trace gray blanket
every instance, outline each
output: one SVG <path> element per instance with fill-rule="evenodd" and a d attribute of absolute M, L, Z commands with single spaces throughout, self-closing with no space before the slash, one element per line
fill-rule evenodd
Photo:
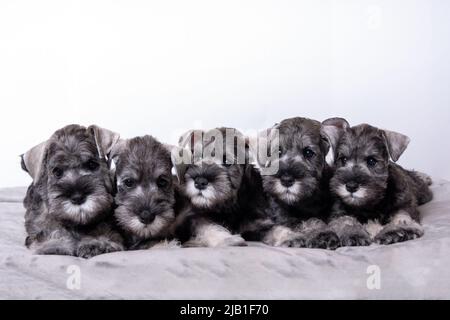
<path fill-rule="evenodd" d="M 213 249 L 203 248 L 161 248 L 143 251 L 123 252 L 102 255 L 89 260 L 64 256 L 37 256 L 24 247 L 24 210 L 22 204 L 25 188 L 0 190 L 0 298 L 5 299 L 224 299 L 405 299 L 450 299 L 450 182 L 440 181 L 433 186 L 435 197 L 434 201 L 422 207 L 425 236 L 417 240 L 389 246 L 373 245 L 369 247 L 341 248 L 334 252 L 324 250 L 272 248 L 258 243 L 252 243 L 247 247 Z"/>

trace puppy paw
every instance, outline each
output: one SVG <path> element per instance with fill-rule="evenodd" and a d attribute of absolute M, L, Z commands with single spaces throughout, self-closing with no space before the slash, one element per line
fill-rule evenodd
<path fill-rule="evenodd" d="M 379 244 L 386 245 L 412 240 L 423 236 L 423 230 L 420 228 L 404 226 L 396 226 L 392 228 L 391 227 L 387 227 L 384 229 L 376 236 L 374 241 Z"/>
<path fill-rule="evenodd" d="M 363 231 L 360 231 L 356 232 L 352 232 L 344 234 L 340 237 L 340 243 L 342 247 L 347 247 L 364 246 L 368 246 L 371 244 L 371 240 L 370 236 L 367 232 Z"/>
<path fill-rule="evenodd" d="M 316 248 L 321 249 L 336 250 L 340 245 L 340 240 L 336 233 L 330 230 L 328 230 L 320 232 L 311 239 L 308 240 L 307 245 L 308 248 Z"/>
<path fill-rule="evenodd" d="M 119 244 L 109 241 L 99 240 L 95 239 L 89 241 L 83 242 L 78 246 L 77 250 L 76 255 L 83 258 L 88 259 L 98 255 L 124 250 Z"/>
<path fill-rule="evenodd" d="M 71 256 L 75 255 L 74 244 L 70 239 L 62 239 L 54 240 L 55 239 L 47 241 L 41 243 L 33 242 L 30 244 L 30 248 L 34 251 L 35 254 L 42 255 L 65 255 Z"/>
<path fill-rule="evenodd" d="M 233 235 L 233 236 L 223 239 L 219 246 L 226 246 L 224 247 L 231 246 L 235 246 L 242 247 L 247 246 L 247 244 L 245 240 L 240 236 L 236 235 Z"/>
<path fill-rule="evenodd" d="M 306 240 L 305 238 L 300 236 L 283 242 L 280 246 L 282 247 L 295 248 L 303 248 L 307 247 Z"/>
<path fill-rule="evenodd" d="M 188 242 L 183 243 L 182 247 L 186 248 L 201 247 L 242 247 L 247 246 L 246 242 L 241 236 L 237 235 L 230 235 L 230 236 L 223 238 L 219 240 L 215 239 L 195 239 L 187 241 Z"/>
<path fill-rule="evenodd" d="M 67 247 L 55 245 L 43 245 L 45 246 L 40 247 L 35 250 L 35 254 L 40 255 L 64 255 L 73 256 L 74 254 L 73 249 Z"/>

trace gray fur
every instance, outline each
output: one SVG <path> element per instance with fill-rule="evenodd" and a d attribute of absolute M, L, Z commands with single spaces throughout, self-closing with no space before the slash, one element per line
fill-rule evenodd
<path fill-rule="evenodd" d="M 121 235 L 114 231 L 112 221 L 113 195 L 113 183 L 105 156 L 107 151 L 116 140 L 117 135 L 107 130 L 94 126 L 87 128 L 77 125 L 69 125 L 55 132 L 49 140 L 32 149 L 23 155 L 22 168 L 31 174 L 33 181 L 23 202 L 26 209 L 25 224 L 28 236 L 25 244 L 40 254 L 60 254 L 77 256 L 87 258 L 104 253 L 123 250 Z M 109 137 L 109 141 L 97 139 L 96 136 Z"/>
<path fill-rule="evenodd" d="M 192 162 L 179 167 L 176 171 L 180 174 L 181 189 L 191 209 L 185 211 L 177 233 L 185 246 L 204 246 L 208 247 L 227 246 L 240 246 L 245 245 L 244 234 L 250 239 L 259 230 L 255 226 L 260 222 L 264 224 L 261 214 L 263 210 L 257 206 L 263 204 L 260 200 L 262 193 L 260 176 L 254 167 L 248 162 L 248 146 L 243 135 L 235 129 L 229 128 L 220 128 L 205 132 L 199 131 L 190 131 L 180 139 L 180 147 L 188 146 L 192 156 Z M 211 139 L 213 133 L 221 142 L 215 145 L 214 158 L 210 157 L 210 146 L 215 141 Z M 239 146 L 244 147 L 242 153 Z M 218 153 L 224 157 L 217 157 Z M 231 135 L 235 139 L 230 139 Z"/>
<path fill-rule="evenodd" d="M 328 186 L 331 170 L 326 161 L 326 157 L 329 152 L 330 148 L 335 148 L 341 128 L 324 125 L 317 121 L 304 118 L 291 118 L 283 121 L 272 129 L 279 131 L 279 148 L 280 156 L 278 165 L 279 169 L 277 174 L 263 176 L 263 183 L 264 191 L 268 198 L 269 215 L 275 223 L 275 227 L 262 240 L 269 245 L 335 249 L 339 242 L 338 236 L 324 222 L 328 217 L 331 202 L 329 197 Z"/>
<path fill-rule="evenodd" d="M 336 199 L 333 208 L 333 217 L 330 224 L 340 237 L 343 246 L 351 246 L 368 245 L 373 241 L 383 244 L 387 244 L 414 239 L 423 235 L 423 230 L 419 223 L 421 218 L 418 206 L 432 200 L 432 194 L 429 188 L 430 180 L 425 175 L 406 170 L 394 163 L 405 150 L 409 142 L 409 138 L 401 134 L 376 128 L 366 124 L 346 129 L 339 143 L 335 165 L 335 172 L 330 184 L 330 189 Z M 377 234 L 367 231 L 367 224 L 375 221 L 381 225 L 380 230 Z"/>
<path fill-rule="evenodd" d="M 172 178 L 172 168 L 171 155 L 169 149 L 151 136 L 146 136 L 120 141 L 110 154 L 116 166 L 115 175 L 116 173 L 117 192 L 115 199 L 117 207 L 115 211 L 115 217 L 126 241 L 127 247 L 131 249 L 137 249 L 148 248 L 170 237 L 171 229 L 175 219 L 176 185 Z"/>

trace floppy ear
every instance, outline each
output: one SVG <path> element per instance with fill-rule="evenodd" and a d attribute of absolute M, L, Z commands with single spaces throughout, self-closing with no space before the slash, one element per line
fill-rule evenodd
<path fill-rule="evenodd" d="M 95 125 L 91 125 L 88 129 L 94 136 L 100 158 L 105 159 L 108 157 L 111 151 L 115 144 L 119 141 L 120 135 L 114 132 L 107 129 L 101 128 Z"/>
<path fill-rule="evenodd" d="M 396 132 L 385 130 L 383 130 L 383 135 L 386 141 L 386 143 L 391 159 L 395 162 L 397 162 L 402 154 L 403 154 L 410 142 L 410 138 L 407 136 Z"/>
<path fill-rule="evenodd" d="M 184 181 L 184 175 L 187 169 L 187 165 L 191 163 L 192 155 L 191 151 L 189 149 L 176 146 L 168 144 L 164 144 L 164 147 L 170 152 L 172 165 L 173 165 L 174 173 L 177 177 L 177 178 L 180 183 Z"/>
<path fill-rule="evenodd" d="M 127 142 L 127 139 L 119 139 L 112 147 L 107 160 L 108 160 L 108 166 L 109 166 L 111 170 L 115 170 L 117 159 L 119 156 L 123 151 Z"/>
<path fill-rule="evenodd" d="M 48 141 L 45 141 L 34 147 L 25 153 L 21 155 L 21 165 L 23 170 L 29 173 L 33 180 L 33 181 L 37 180 L 41 173 L 44 163 L 45 154 L 47 150 Z"/>
<path fill-rule="evenodd" d="M 340 118 L 331 118 L 322 122 L 322 127 L 321 129 L 322 135 L 332 152 L 328 152 L 327 159 L 330 164 L 334 163 L 336 156 L 337 148 L 339 141 L 344 133 L 350 126 L 346 119 Z"/>

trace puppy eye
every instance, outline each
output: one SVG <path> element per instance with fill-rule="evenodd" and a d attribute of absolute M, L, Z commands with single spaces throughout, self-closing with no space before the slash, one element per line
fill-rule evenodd
<path fill-rule="evenodd" d="M 134 186 L 135 182 L 132 178 L 128 178 L 124 180 L 123 181 L 124 185 L 128 188 L 132 188 Z"/>
<path fill-rule="evenodd" d="M 339 158 L 339 161 L 343 167 L 344 166 L 347 164 L 348 159 L 345 157 L 343 156 Z"/>
<path fill-rule="evenodd" d="M 58 177 L 58 179 L 62 177 L 64 172 L 63 171 L 61 168 L 56 167 L 56 169 L 55 167 L 52 171 L 52 173 L 57 179 Z"/>
<path fill-rule="evenodd" d="M 378 162 L 375 158 L 371 157 L 370 157 L 368 158 L 367 159 L 367 165 L 370 167 L 374 167 L 376 166 Z"/>
<path fill-rule="evenodd" d="M 315 156 L 315 152 L 310 149 L 311 148 L 308 148 L 308 147 L 303 150 L 304 157 L 307 159 L 310 159 L 314 157 Z"/>
<path fill-rule="evenodd" d="M 97 161 L 93 160 L 89 160 L 86 164 L 86 166 L 89 170 L 94 171 L 99 168 L 99 163 Z"/>
<path fill-rule="evenodd" d="M 165 188 L 169 185 L 169 181 L 165 178 L 163 177 L 159 177 L 157 180 L 157 186 L 160 188 Z"/>

